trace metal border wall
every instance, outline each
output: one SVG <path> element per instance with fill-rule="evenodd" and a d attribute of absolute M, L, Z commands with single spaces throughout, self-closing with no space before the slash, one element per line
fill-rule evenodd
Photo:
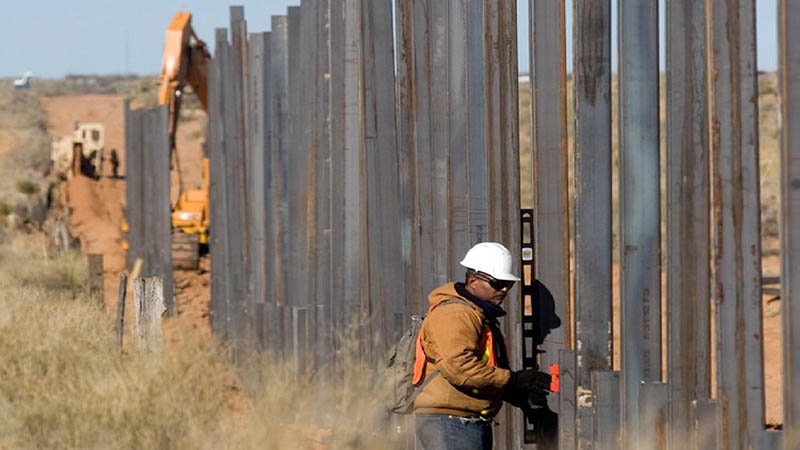
<path fill-rule="evenodd" d="M 140 277 L 162 277 L 163 283 L 165 304 L 167 316 L 174 314 L 173 284 L 171 244 L 170 177 L 170 156 L 167 130 L 168 112 L 167 107 L 131 110 L 129 103 L 125 102 L 124 109 L 125 125 L 126 191 L 126 218 L 128 225 L 127 237 L 129 248 L 127 254 L 127 263 L 131 267 L 138 258 L 142 261 Z"/>
<path fill-rule="evenodd" d="M 610 0 L 577 0 L 569 12 L 561 0 L 530 2 L 532 154 L 533 210 L 520 217 L 516 3 L 511 0 L 305 0 L 270 20 L 270 32 L 248 33 L 242 6 L 231 7 L 229 28 L 217 28 L 209 84 L 208 148 L 211 161 L 212 330 L 241 355 L 258 348 L 301 365 L 336 372 L 336 353 L 353 350 L 374 363 L 404 327 L 405 318 L 427 308 L 426 293 L 439 284 L 463 276 L 458 261 L 470 245 L 487 239 L 505 243 L 520 256 L 525 237 L 527 269 L 552 292 L 554 313 L 561 320 L 540 343 L 539 367 L 559 370 L 561 390 L 550 397 L 549 412 L 558 415 L 558 448 L 791 448 L 798 440 L 796 280 L 797 231 L 789 225 L 797 214 L 796 96 L 798 64 L 791 37 L 800 12 L 788 1 L 781 1 L 782 184 L 782 298 L 784 302 L 785 434 L 764 429 L 763 368 L 762 361 L 758 146 L 754 2 L 750 0 L 676 1 L 666 3 L 666 121 L 663 134 L 659 116 L 658 13 L 648 1 L 620 1 L 619 30 L 612 30 Z M 131 111 L 126 107 L 128 187 L 126 198 L 132 258 L 143 257 L 151 275 L 167 276 L 163 250 L 168 248 L 168 184 L 166 140 L 164 111 Z M 543 300 L 528 289 L 520 301 L 509 301 L 505 329 L 515 369 L 533 364 L 532 316 Z M 506 407 L 496 430 L 497 448 L 545 448 L 518 412 Z M 566 14 L 573 15 L 573 123 L 567 116 Z M 611 34 L 620 33 L 619 112 L 612 114 Z M 613 270 L 614 219 L 619 225 L 620 282 L 615 291 Z M 620 295 L 620 331 L 612 329 L 614 291 Z M 620 207 L 612 205 L 613 180 L 619 183 Z M 612 123 L 619 126 L 618 146 L 612 146 Z M 569 168 L 574 172 L 574 196 L 569 197 Z M 716 361 L 716 390 L 712 390 L 711 361 Z M 612 348 L 615 331 L 622 336 L 620 348 Z M 614 352 L 622 355 L 620 367 L 613 367 Z M 617 179 L 612 169 L 615 155 L 620 163 Z M 661 247 L 662 221 L 666 231 L 666 248 Z M 141 174 L 156 177 L 156 183 L 145 183 Z"/>

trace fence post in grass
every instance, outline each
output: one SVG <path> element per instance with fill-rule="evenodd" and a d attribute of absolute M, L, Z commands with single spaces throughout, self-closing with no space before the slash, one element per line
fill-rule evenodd
<path fill-rule="evenodd" d="M 101 309 L 105 309 L 103 283 L 103 256 L 100 254 L 88 254 L 87 256 L 88 262 L 89 280 L 89 294 L 92 302 L 96 302 Z"/>
<path fill-rule="evenodd" d="M 124 322 L 125 305 L 125 301 L 127 290 L 128 274 L 123 272 L 120 276 L 118 301 L 117 305 L 116 328 L 118 343 L 121 352 L 123 346 Z"/>
<path fill-rule="evenodd" d="M 137 344 L 138 348 L 147 353 L 159 353 L 162 345 L 162 316 L 165 311 L 164 303 L 163 280 L 159 277 L 144 277 L 134 279 L 134 291 L 135 313 Z"/>

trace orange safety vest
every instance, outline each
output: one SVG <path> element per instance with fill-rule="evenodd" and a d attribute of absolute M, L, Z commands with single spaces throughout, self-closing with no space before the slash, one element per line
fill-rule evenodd
<path fill-rule="evenodd" d="M 482 361 L 493 367 L 497 366 L 496 350 L 494 348 L 494 343 L 493 334 L 490 327 L 484 323 L 481 330 L 481 334 L 478 348 L 479 352 L 482 356 Z M 413 386 L 418 386 L 424 379 L 425 370 L 427 363 L 427 357 L 421 343 L 421 331 L 417 336 L 416 342 L 414 371 L 412 380 Z M 446 300 L 435 304 L 429 306 L 428 315 L 438 306 L 449 301 Z"/>

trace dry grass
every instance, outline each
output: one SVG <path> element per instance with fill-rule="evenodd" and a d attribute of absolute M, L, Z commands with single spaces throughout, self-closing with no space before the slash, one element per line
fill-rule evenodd
<path fill-rule="evenodd" d="M 116 343 L 112 320 L 92 305 L 86 289 L 86 263 L 80 254 L 46 254 L 43 236 L 11 234 L 0 245 L 0 363 L 0 448 L 127 449 L 131 448 L 198 449 L 235 449 L 258 448 L 285 449 L 383 449 L 391 447 L 374 390 L 375 371 L 349 363 L 341 382 L 333 382 L 331 377 L 297 371 L 292 366 L 258 358 L 242 368 L 226 364 L 219 349 L 188 337 L 152 358 L 132 350 L 121 355 Z"/>
<path fill-rule="evenodd" d="M 46 201 L 47 187 L 50 183 L 48 176 L 50 161 L 50 139 L 46 133 L 46 118 L 36 95 L 30 91 L 15 91 L 7 84 L 0 84 L 0 223 L 5 223 L 6 216 L 13 212 L 24 221 L 40 222 L 44 220 L 43 213 Z"/>

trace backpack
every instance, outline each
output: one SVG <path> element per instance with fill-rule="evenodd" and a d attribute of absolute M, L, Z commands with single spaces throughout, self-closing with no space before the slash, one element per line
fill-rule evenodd
<path fill-rule="evenodd" d="M 421 384 L 415 386 L 413 381 L 417 339 L 425 316 L 413 315 L 411 319 L 411 325 L 394 345 L 389 350 L 383 375 L 386 411 L 397 414 L 409 414 L 413 412 L 413 403 L 417 396 L 427 384 L 437 376 L 439 372 L 435 370 L 429 374 Z M 459 299 L 447 299 L 435 305 L 437 306 L 447 303 L 458 302 L 470 305 L 466 301 Z M 428 313 L 434 309 L 430 308 Z"/>

